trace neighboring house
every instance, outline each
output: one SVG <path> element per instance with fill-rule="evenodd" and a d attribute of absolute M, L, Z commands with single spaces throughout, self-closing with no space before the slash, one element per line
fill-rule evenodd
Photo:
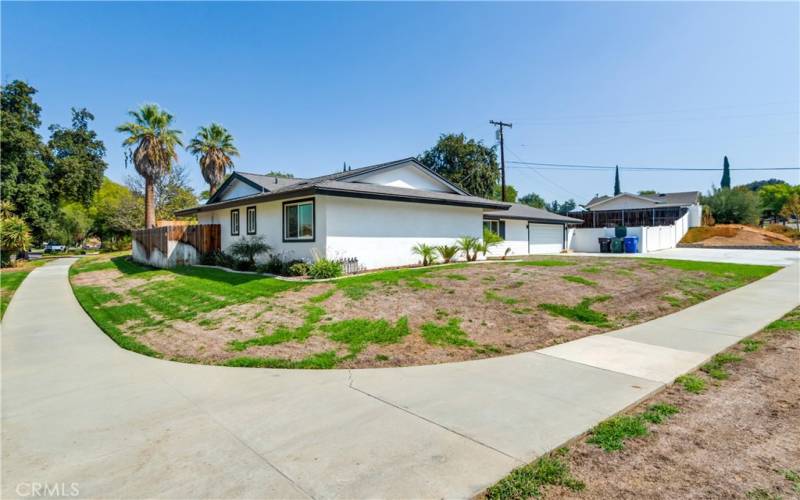
<path fill-rule="evenodd" d="M 680 213 L 682 208 L 689 212 L 689 221 L 690 227 L 701 226 L 702 209 L 700 203 L 700 192 L 696 191 L 684 192 L 648 194 L 634 194 L 624 192 L 615 196 L 596 196 L 583 206 L 588 212 L 609 212 L 639 210 L 649 209 L 654 214 L 657 222 L 659 213 L 666 214 L 674 212 Z M 651 222 L 649 225 L 658 225 Z"/>
<path fill-rule="evenodd" d="M 499 222 L 504 222 L 504 231 L 514 238 L 515 254 L 526 253 L 523 245 L 517 245 L 520 230 L 531 220 L 531 236 L 525 240 L 532 252 L 558 251 L 564 248 L 564 224 L 578 221 L 539 210 L 523 213 L 515 205 L 472 196 L 412 158 L 401 160 L 350 170 L 310 179 L 286 178 L 238 172 L 233 173 L 204 205 L 178 212 L 181 216 L 196 215 L 200 224 L 221 224 L 221 249 L 226 250 L 235 240 L 251 235 L 261 236 L 284 259 L 312 260 L 315 255 L 332 259 L 357 258 L 360 265 L 367 269 L 415 264 L 420 260 L 411 250 L 417 242 L 432 245 L 453 244 L 461 236 L 481 237 L 485 221 L 501 233 Z"/>
<path fill-rule="evenodd" d="M 702 209 L 699 191 L 686 192 L 650 194 L 621 193 L 615 196 L 597 196 L 584 205 L 584 211 L 569 213 L 574 217 L 582 220 L 583 224 L 568 235 L 569 249 L 581 252 L 600 252 L 599 238 L 612 237 L 616 226 L 626 226 L 628 236 L 639 237 L 638 248 L 640 252 L 651 252 L 675 247 L 690 227 L 702 226 Z"/>

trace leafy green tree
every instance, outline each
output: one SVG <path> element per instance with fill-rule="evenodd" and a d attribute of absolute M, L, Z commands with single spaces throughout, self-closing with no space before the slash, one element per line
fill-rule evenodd
<path fill-rule="evenodd" d="M 730 168 L 729 161 L 727 156 L 725 155 L 723 165 L 723 173 L 720 185 L 721 189 L 728 189 L 731 187 Z"/>
<path fill-rule="evenodd" d="M 535 193 L 530 193 L 523 196 L 518 199 L 518 202 L 532 207 L 539 208 L 545 208 L 546 204 L 545 200 L 539 195 Z"/>
<path fill-rule="evenodd" d="M 51 135 L 48 145 L 50 152 L 51 195 L 54 201 L 75 201 L 87 206 L 91 203 L 94 194 L 101 185 L 107 164 L 104 159 L 106 149 L 103 142 L 97 138 L 97 134 L 89 128 L 89 122 L 95 118 L 86 108 L 78 110 L 72 107 L 72 128 L 66 128 L 53 124 L 49 128 Z"/>
<path fill-rule="evenodd" d="M 219 186 L 223 181 L 228 170 L 234 167 L 232 157 L 240 155 L 233 143 L 233 137 L 226 128 L 215 122 L 206 127 L 200 127 L 198 133 L 189 143 L 187 150 L 198 158 L 204 180 L 209 184 L 209 197 L 213 196 Z"/>
<path fill-rule="evenodd" d="M 143 198 L 137 197 L 125 186 L 116 183 L 105 177 L 100 188 L 95 194 L 88 210 L 89 217 L 92 221 L 91 233 L 95 234 L 104 241 L 115 241 L 127 237 L 133 229 L 139 228 L 144 215 L 144 209 Z"/>
<path fill-rule="evenodd" d="M 701 200 L 704 205 L 708 206 L 716 223 L 727 224 L 757 224 L 760 215 L 759 200 L 755 193 L 744 189 L 721 189 L 712 188 L 711 192 Z"/>
<path fill-rule="evenodd" d="M 48 225 L 53 212 L 51 201 L 48 176 L 49 172 L 46 162 L 48 155 L 47 148 L 36 131 L 41 124 L 40 117 L 41 107 L 32 100 L 37 90 L 22 81 L 16 80 L 0 88 L 0 156 L 0 198 L 16 205 L 17 213 L 32 231 L 33 238 L 40 239 Z"/>
<path fill-rule="evenodd" d="M 0 255 L 0 260 L 4 264 L 14 260 L 19 252 L 28 250 L 32 242 L 32 238 L 28 226 L 22 218 L 17 216 L 11 216 L 11 217 L 0 219 Z"/>
<path fill-rule="evenodd" d="M 570 199 L 560 204 L 557 200 L 553 200 L 549 205 L 545 206 L 547 210 L 553 213 L 562 214 L 566 214 L 571 211 L 576 210 L 577 204 L 574 199 Z"/>
<path fill-rule="evenodd" d="M 508 202 L 516 202 L 518 193 L 515 187 L 507 183 L 505 193 L 506 195 L 505 200 Z M 491 199 L 500 201 L 502 200 L 501 193 L 501 184 L 496 184 L 492 193 Z"/>
<path fill-rule="evenodd" d="M 445 134 L 441 135 L 436 145 L 423 153 L 418 157 L 419 161 L 438 174 L 446 178 L 468 192 L 476 196 L 487 198 L 491 196 L 499 180 L 500 172 L 497 160 L 496 147 L 485 147 L 482 142 L 468 139 L 463 134 Z"/>
<path fill-rule="evenodd" d="M 768 185 L 781 184 L 787 184 L 787 182 L 779 179 L 771 178 L 772 179 L 755 181 L 736 187 L 741 187 L 753 191 L 759 191 L 763 187 Z"/>
<path fill-rule="evenodd" d="M 173 116 L 155 104 L 145 104 L 138 110 L 128 111 L 133 120 L 118 126 L 116 130 L 127 135 L 123 143 L 124 147 L 133 148 L 132 159 L 137 172 L 144 180 L 145 218 L 145 228 L 151 228 L 156 226 L 156 218 L 155 183 L 164 177 L 171 169 L 173 161 L 177 161 L 177 147 L 183 145 L 180 138 L 181 132 L 171 128 Z"/>
<path fill-rule="evenodd" d="M 638 191 L 639 196 L 640 195 L 653 195 L 657 194 L 657 191 L 653 190 L 642 190 Z"/>
<path fill-rule="evenodd" d="M 800 194 L 794 192 L 785 202 L 780 212 L 781 216 L 788 220 L 794 217 L 797 230 L 800 231 Z"/>
<path fill-rule="evenodd" d="M 617 164 L 615 171 L 614 196 L 621 194 L 621 190 L 619 172 L 619 168 Z"/>
<path fill-rule="evenodd" d="M 769 184 L 762 186 L 757 192 L 761 207 L 764 212 L 770 215 L 778 215 L 784 205 L 793 193 L 800 193 L 800 185 L 794 187 L 782 182 L 781 184 Z"/>
<path fill-rule="evenodd" d="M 188 175 L 185 167 L 177 164 L 168 174 L 155 181 L 154 188 L 155 213 L 158 220 L 174 220 L 178 218 L 174 213 L 179 210 L 196 206 L 198 202 L 197 197 L 189 184 Z M 135 177 L 129 177 L 127 181 L 128 186 L 134 195 L 143 199 L 145 195 L 145 185 L 143 185 L 143 179 Z"/>

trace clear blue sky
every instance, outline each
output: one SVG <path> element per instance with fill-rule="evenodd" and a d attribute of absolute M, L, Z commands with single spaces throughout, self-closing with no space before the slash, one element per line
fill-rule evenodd
<path fill-rule="evenodd" d="M 799 94 L 800 90 L 800 4 L 719 3 L 715 4 L 663 3 L 393 4 L 149 3 L 2 3 L 2 80 L 24 79 L 37 88 L 44 124 L 68 124 L 70 106 L 86 107 L 96 115 L 95 128 L 108 147 L 109 177 L 121 181 L 134 170 L 123 168 L 121 138 L 113 128 L 126 119 L 126 110 L 153 101 L 172 111 L 187 139 L 199 126 L 217 120 L 233 132 L 242 155 L 236 167 L 244 171 L 286 170 L 303 177 L 336 171 L 345 161 L 354 167 L 415 155 L 432 145 L 441 132 L 460 132 L 493 144 L 494 131 L 487 120 L 501 119 L 515 124 L 507 135 L 507 159 L 539 162 L 662 167 L 720 167 L 726 153 L 733 167 L 796 167 L 800 162 Z M 508 180 L 522 193 L 535 191 L 549 200 L 573 197 L 580 202 L 613 189 L 613 173 L 515 168 L 508 169 Z M 703 190 L 720 181 L 720 172 L 622 172 L 622 189 Z M 733 184 L 777 176 L 798 184 L 798 171 L 733 173 Z M 184 152 L 179 160 L 190 167 L 195 188 L 204 188 L 195 160 Z"/>

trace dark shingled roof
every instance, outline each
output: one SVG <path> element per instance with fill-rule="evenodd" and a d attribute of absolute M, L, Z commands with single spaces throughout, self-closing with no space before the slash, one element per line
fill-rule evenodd
<path fill-rule="evenodd" d="M 273 191 L 280 188 L 296 184 L 305 181 L 305 179 L 290 178 L 257 174 L 244 172 L 235 172 L 239 175 L 261 186 L 268 191 Z"/>
<path fill-rule="evenodd" d="M 644 194 L 642 195 L 630 193 L 622 193 L 618 196 L 628 195 L 649 200 L 658 204 L 674 206 L 675 205 L 689 205 L 698 203 L 700 195 L 700 191 L 691 191 L 689 192 L 659 193 L 657 194 Z M 590 207 L 602 201 L 609 200 L 615 197 L 605 195 L 595 197 L 583 206 Z"/>
<path fill-rule="evenodd" d="M 517 203 L 512 203 L 509 210 L 500 210 L 485 212 L 484 216 L 490 218 L 515 219 L 534 221 L 550 222 L 573 223 L 578 224 L 583 222 L 583 220 L 552 213 L 546 210 Z"/>

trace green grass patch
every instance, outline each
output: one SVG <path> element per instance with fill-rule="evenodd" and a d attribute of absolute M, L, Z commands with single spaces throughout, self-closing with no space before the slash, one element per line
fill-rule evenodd
<path fill-rule="evenodd" d="M 393 325 L 386 320 L 352 319 L 323 325 L 319 328 L 327 333 L 330 339 L 347 345 L 352 357 L 356 355 L 364 349 L 369 343 L 382 344 L 390 344 L 399 342 L 403 337 L 409 334 L 408 317 L 402 317 Z"/>
<path fill-rule="evenodd" d="M 742 357 L 729 353 L 719 353 L 713 357 L 711 361 L 705 364 L 700 369 L 711 377 L 718 380 L 723 380 L 728 378 L 729 374 L 725 368 L 725 365 L 742 361 Z"/>
<path fill-rule="evenodd" d="M 744 497 L 749 500 L 782 500 L 782 497 L 780 495 L 774 494 L 767 490 L 762 488 L 757 488 L 747 492 Z"/>
<path fill-rule="evenodd" d="M 229 343 L 231 350 L 238 351 L 242 351 L 253 346 L 257 346 L 274 345 L 290 341 L 304 342 L 312 333 L 316 325 L 322 318 L 326 314 L 323 308 L 312 303 L 304 306 L 306 314 L 302 325 L 296 328 L 290 328 L 283 326 L 278 327 L 272 334 L 260 336 L 242 341 L 238 340 L 234 340 Z"/>
<path fill-rule="evenodd" d="M 383 354 L 379 354 L 374 357 L 375 361 L 377 361 L 382 362 L 387 361 L 390 359 L 389 356 Z"/>
<path fill-rule="evenodd" d="M 745 339 L 739 342 L 745 352 L 755 352 L 759 350 L 763 345 L 763 341 L 754 339 Z"/>
<path fill-rule="evenodd" d="M 292 360 L 276 358 L 239 357 L 228 360 L 224 364 L 225 366 L 240 367 L 270 368 L 293 369 L 328 369 L 333 368 L 344 359 L 337 356 L 336 351 L 327 351 L 309 356 L 300 360 Z"/>
<path fill-rule="evenodd" d="M 792 488 L 794 492 L 800 494 L 800 474 L 796 471 L 789 469 L 785 469 L 781 472 L 785 479 L 792 483 Z"/>
<path fill-rule="evenodd" d="M 567 464 L 560 459 L 557 453 L 541 457 L 534 462 L 515 469 L 506 477 L 487 489 L 486 497 L 490 499 L 524 499 L 542 496 L 542 486 L 561 486 L 575 492 L 582 491 L 586 487 L 583 482 L 573 477 Z"/>
<path fill-rule="evenodd" d="M 678 308 L 682 307 L 684 301 L 679 298 L 673 296 L 667 295 L 665 295 L 661 297 L 661 299 L 669 304 L 674 307 Z"/>
<path fill-rule="evenodd" d="M 457 318 L 450 318 L 446 324 L 442 325 L 430 322 L 425 323 L 421 327 L 421 333 L 423 337 L 429 344 L 436 345 L 471 346 L 476 345 L 460 327 L 461 320 Z"/>
<path fill-rule="evenodd" d="M 641 414 L 643 419 L 651 423 L 660 424 L 673 415 L 679 413 L 679 409 L 673 405 L 663 403 L 660 403 L 649 406 L 645 412 Z"/>
<path fill-rule="evenodd" d="M 450 280 L 459 281 L 465 281 L 469 279 L 465 276 L 460 274 L 450 273 L 451 274 L 446 274 L 445 277 Z"/>
<path fill-rule="evenodd" d="M 442 266 L 423 268 L 396 269 L 349 277 L 335 281 L 336 286 L 349 298 L 353 300 L 359 300 L 365 297 L 370 291 L 374 290 L 376 285 L 405 286 L 415 289 L 426 289 L 435 288 L 436 285 L 420 280 L 425 277 L 436 277 L 430 275 L 445 272 L 466 267 L 465 263 L 456 263 Z M 456 274 L 446 274 L 449 279 Z"/>
<path fill-rule="evenodd" d="M 602 272 L 603 268 L 599 266 L 588 266 L 580 269 L 579 271 L 584 273 L 595 274 Z"/>
<path fill-rule="evenodd" d="M 576 321 L 601 327 L 610 327 L 612 324 L 605 314 L 591 309 L 591 305 L 598 302 L 602 302 L 610 299 L 611 297 L 606 295 L 584 298 L 577 306 L 568 306 L 560 304 L 555 304 L 541 303 L 538 307 L 552 314 L 570 319 Z"/>
<path fill-rule="evenodd" d="M 766 330 L 773 331 L 790 331 L 800 333 L 800 306 L 785 315 L 780 319 L 773 322 L 765 328 Z"/>
<path fill-rule="evenodd" d="M 633 416 L 627 415 L 621 415 L 609 419 L 602 422 L 590 431 L 590 436 L 587 443 L 594 444 L 608 452 L 622 450 L 624 447 L 624 441 L 633 438 L 646 436 L 649 432 L 644 418 L 640 415 Z"/>
<path fill-rule="evenodd" d="M 584 278 L 580 276 L 570 275 L 563 275 L 562 278 L 567 281 L 593 287 L 598 285 L 598 283 L 594 281 Z"/>
<path fill-rule="evenodd" d="M 502 353 L 502 349 L 496 346 L 490 344 L 486 344 L 472 349 L 478 354 L 497 354 Z"/>
<path fill-rule="evenodd" d="M 498 294 L 491 290 L 485 290 L 484 295 L 487 300 L 496 301 L 509 305 L 519 304 L 520 300 L 512 297 L 502 296 Z"/>
<path fill-rule="evenodd" d="M 706 382 L 701 378 L 691 374 L 685 374 L 687 375 L 682 375 L 675 379 L 675 383 L 682 385 L 684 389 L 688 392 L 695 394 L 701 393 L 705 390 L 706 386 Z"/>

